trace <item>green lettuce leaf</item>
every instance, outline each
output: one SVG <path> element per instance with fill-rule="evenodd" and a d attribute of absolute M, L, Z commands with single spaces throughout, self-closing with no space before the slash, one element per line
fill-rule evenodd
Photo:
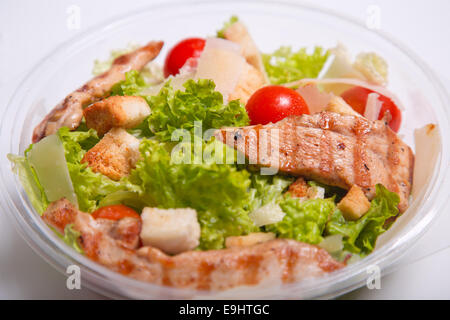
<path fill-rule="evenodd" d="M 141 74 L 135 70 L 131 70 L 125 73 L 126 79 L 119 82 L 114 85 L 111 90 L 111 95 L 129 96 L 133 96 L 138 95 L 143 90 L 148 87 L 148 85 Z"/>
<path fill-rule="evenodd" d="M 388 218 L 396 216 L 398 213 L 399 196 L 395 193 L 388 190 L 380 184 L 376 185 L 376 196 L 371 202 L 371 206 L 368 212 L 358 220 L 354 221 L 346 221 L 341 211 L 336 209 L 326 227 L 327 234 L 339 234 L 343 235 L 344 249 L 353 253 L 357 253 L 364 256 L 372 252 L 375 246 L 377 237 L 387 230 L 385 223 Z"/>
<path fill-rule="evenodd" d="M 25 156 L 20 156 L 10 154 L 6 155 L 13 165 L 13 171 L 17 174 L 20 181 L 29 199 L 31 204 L 38 213 L 41 214 L 45 211 L 49 203 L 46 197 L 45 192 L 40 183 L 35 172 L 29 163 Z"/>
<path fill-rule="evenodd" d="M 281 208 L 286 214 L 282 221 L 272 225 L 265 226 L 266 231 L 274 232 L 278 237 L 291 239 L 312 244 L 319 244 L 323 239 L 322 235 L 326 225 L 328 218 L 335 209 L 335 204 L 333 199 L 315 199 L 303 201 L 296 198 L 288 197 L 287 197 L 279 203 Z"/>
<path fill-rule="evenodd" d="M 58 134 L 63 144 L 65 151 L 65 155 L 70 175 L 78 201 L 79 209 L 86 212 L 91 212 L 98 208 L 99 201 L 109 194 L 122 190 L 132 190 L 136 188 L 130 185 L 126 180 L 120 181 L 115 181 L 99 173 L 95 173 L 88 167 L 86 163 L 80 163 L 87 150 L 93 147 L 99 140 L 95 130 L 81 131 L 69 131 L 68 127 L 59 128 Z"/>
<path fill-rule="evenodd" d="M 311 55 L 308 53 L 306 48 L 302 48 L 296 52 L 292 51 L 291 47 L 282 47 L 271 54 L 262 54 L 263 62 L 269 79 L 272 84 L 280 84 L 287 83 L 304 78 L 316 78 L 322 69 L 330 53 L 321 47 L 316 47 Z"/>
<path fill-rule="evenodd" d="M 155 206 L 163 208 L 180 208 L 189 207 L 197 210 L 198 218 L 201 228 L 200 249 L 218 249 L 223 247 L 225 236 L 246 234 L 257 229 L 252 223 L 248 216 L 248 211 L 244 209 L 249 202 L 249 189 L 251 184 L 250 173 L 245 170 L 238 170 L 235 165 L 218 164 L 214 161 L 207 161 L 200 164 L 188 163 L 174 163 L 171 159 L 171 146 L 166 143 L 162 143 L 152 139 L 144 139 L 140 144 L 141 159 L 137 164 L 136 168 L 130 175 L 130 181 L 142 189 L 142 196 L 148 202 Z M 220 143 L 213 141 L 209 144 Z M 203 148 L 207 147 L 206 143 Z"/>
<path fill-rule="evenodd" d="M 228 28 L 235 23 L 239 21 L 239 19 L 237 16 L 233 15 L 234 16 L 231 16 L 229 20 L 225 22 L 223 28 L 217 31 L 217 37 L 220 38 L 225 38 L 225 34 L 224 34 L 227 28 Z"/>
<path fill-rule="evenodd" d="M 280 202 L 283 198 L 283 194 L 287 187 L 293 182 L 294 178 L 289 177 L 285 176 L 269 175 L 261 175 L 257 173 L 253 173 L 251 178 L 252 182 L 251 187 L 251 194 L 252 198 L 250 208 L 250 212 L 260 207 L 270 203 L 276 203 Z"/>
<path fill-rule="evenodd" d="M 57 231 L 56 233 L 66 244 L 81 254 L 85 254 L 81 246 L 78 241 L 78 239 L 81 235 L 81 233 L 73 228 L 73 224 L 67 224 L 65 227 L 63 236 L 62 234 L 61 236 Z"/>
<path fill-rule="evenodd" d="M 152 112 L 148 119 L 148 123 L 151 131 L 162 141 L 170 141 L 172 133 L 177 129 L 185 129 L 194 134 L 194 121 L 201 121 L 202 127 L 202 133 L 211 128 L 220 128 L 226 126 L 244 126 L 249 124 L 249 119 L 244 106 L 237 100 L 224 104 L 222 94 L 214 90 L 215 86 L 214 82 L 210 80 L 201 79 L 197 81 L 189 80 L 184 84 L 185 91 L 174 91 L 168 81 L 157 95 L 148 97 L 147 99 L 151 108 Z"/>

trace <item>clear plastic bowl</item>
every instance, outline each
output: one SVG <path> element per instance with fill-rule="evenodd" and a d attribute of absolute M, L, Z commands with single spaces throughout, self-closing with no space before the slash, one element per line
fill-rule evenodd
<path fill-rule="evenodd" d="M 367 268 L 372 265 L 378 265 L 384 274 L 393 268 L 400 257 L 421 237 L 438 214 L 449 195 L 449 100 L 447 94 L 435 76 L 421 60 L 397 42 L 384 34 L 367 29 L 361 23 L 331 12 L 307 6 L 280 2 L 252 1 L 228 1 L 224 2 L 198 1 L 182 1 L 184 2 L 156 5 L 108 22 L 85 32 L 57 48 L 47 57 L 38 63 L 17 89 L 7 108 L 1 127 L 1 202 L 3 209 L 15 222 L 20 233 L 32 248 L 58 270 L 65 273 L 67 266 L 74 264 L 81 267 L 82 285 L 110 297 L 126 298 L 327 298 L 336 296 L 363 285 L 368 275 Z M 406 107 L 401 133 L 408 144 L 413 145 L 413 130 L 428 123 L 438 124 L 442 141 L 441 149 L 428 182 L 403 216 L 379 239 L 376 250 L 366 258 L 343 269 L 323 277 L 297 283 L 276 285 L 264 288 L 249 287 L 214 293 L 170 288 L 137 281 L 113 272 L 77 253 L 62 242 L 45 224 L 30 204 L 25 193 L 6 158 L 7 153 L 22 154 L 30 143 L 32 130 L 45 114 L 67 94 L 90 78 L 94 59 L 107 58 L 111 49 L 124 47 L 130 42 L 143 43 L 155 39 L 165 40 L 165 47 L 158 60 L 161 62 L 168 48 L 180 39 L 190 36 L 210 36 L 233 14 L 239 15 L 249 28 L 253 37 L 263 52 L 270 52 L 282 45 L 291 45 L 295 47 L 320 45 L 329 48 L 342 41 L 353 53 L 364 51 L 374 51 L 380 53 L 389 63 L 390 81 L 389 88 L 398 95 Z"/>

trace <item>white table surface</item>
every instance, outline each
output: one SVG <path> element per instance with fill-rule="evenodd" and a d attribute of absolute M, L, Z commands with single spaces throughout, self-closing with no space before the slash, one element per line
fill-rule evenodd
<path fill-rule="evenodd" d="M 27 0 L 1 0 L 0 5 L 0 113 L 6 105 L 14 90 L 22 78 L 38 60 L 50 52 L 53 48 L 89 27 L 119 14 L 150 5 L 151 1 L 137 0 L 133 1 L 113 0 L 96 1 L 88 0 L 43 0 L 37 1 Z M 380 8 L 381 18 L 381 28 L 402 41 L 414 51 L 435 70 L 445 84 L 450 88 L 450 45 L 448 40 L 450 0 L 419 0 L 413 1 L 363 0 L 313 1 L 315 5 L 333 9 L 361 20 L 366 19 L 368 7 L 375 4 Z M 450 231 L 450 216 L 448 211 L 443 213 L 412 252 L 403 259 L 403 264 L 394 272 L 382 278 L 380 291 L 363 288 L 347 294 L 342 298 L 369 299 L 450 299 Z M 10 220 L 1 212 L 0 217 L 0 299 L 99 299 L 103 297 L 85 288 L 70 291 L 66 287 L 66 278 L 57 272 L 30 249 L 15 230 Z M 73 5 L 78 6 L 81 10 L 81 30 L 69 30 L 66 26 L 68 8 Z"/>

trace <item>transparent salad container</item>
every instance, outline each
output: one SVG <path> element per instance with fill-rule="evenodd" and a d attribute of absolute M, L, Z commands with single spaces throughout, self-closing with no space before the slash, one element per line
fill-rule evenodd
<path fill-rule="evenodd" d="M 87 31 L 57 48 L 48 56 L 37 64 L 17 89 L 7 108 L 1 127 L 1 204 L 4 212 L 11 216 L 21 234 L 32 248 L 59 271 L 64 272 L 69 265 L 78 265 L 81 269 L 82 285 L 110 297 L 119 298 L 256 298 L 292 298 L 330 298 L 347 292 L 364 284 L 368 275 L 367 268 L 377 264 L 384 274 L 393 268 L 400 257 L 417 242 L 440 212 L 449 195 L 449 150 L 450 146 L 449 111 L 449 100 L 446 92 L 435 76 L 421 60 L 397 41 L 382 33 L 369 30 L 361 23 L 328 11 L 290 3 L 259 1 L 184 1 L 179 3 L 161 4 L 115 19 Z M 382 55 L 389 63 L 389 89 L 397 95 L 406 107 L 400 133 L 409 145 L 414 146 L 413 130 L 429 123 L 437 124 L 441 135 L 441 143 L 434 167 L 428 174 L 429 178 L 411 204 L 407 212 L 395 223 L 391 229 L 380 237 L 375 251 L 367 257 L 343 269 L 320 278 L 289 284 L 279 284 L 267 287 L 245 287 L 222 292 L 207 292 L 170 288 L 137 281 L 111 271 L 79 254 L 64 244 L 45 224 L 33 208 L 6 158 L 7 153 L 22 154 L 30 143 L 32 130 L 45 114 L 67 94 L 90 78 L 94 60 L 108 58 L 110 50 L 125 47 L 131 42 L 143 44 L 151 40 L 165 40 L 165 46 L 157 61 L 162 63 L 168 48 L 184 37 L 213 35 L 232 14 L 237 14 L 248 27 L 261 51 L 270 53 L 282 45 L 289 45 L 295 48 L 318 45 L 329 48 L 342 41 L 354 54 L 363 51 L 374 51 Z"/>

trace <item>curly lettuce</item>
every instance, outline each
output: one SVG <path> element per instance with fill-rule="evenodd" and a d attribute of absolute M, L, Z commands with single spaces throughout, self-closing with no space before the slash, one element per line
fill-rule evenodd
<path fill-rule="evenodd" d="M 371 206 L 368 212 L 358 220 L 354 221 L 347 221 L 343 216 L 341 211 L 337 209 L 333 214 L 326 227 L 326 232 L 331 235 L 338 234 L 343 236 L 344 249 L 349 251 L 364 256 L 372 252 L 375 246 L 377 237 L 381 234 L 386 231 L 389 225 L 387 222 L 389 218 L 397 216 L 399 211 L 397 207 L 400 200 L 398 194 L 389 191 L 382 184 L 376 184 L 376 196 L 371 202 Z"/>
<path fill-rule="evenodd" d="M 284 46 L 270 54 L 264 54 L 262 55 L 264 66 L 270 81 L 273 84 L 280 84 L 292 82 L 304 78 L 316 78 L 322 69 L 329 55 L 329 51 L 317 46 L 311 54 L 308 53 L 306 48 L 302 48 L 295 53 L 290 47 Z"/>
<path fill-rule="evenodd" d="M 120 81 L 113 86 L 111 90 L 111 95 L 128 96 L 132 96 L 139 95 L 144 89 L 148 87 L 148 85 L 145 80 L 143 76 L 137 70 L 131 70 L 125 73 L 125 80 Z"/>
<path fill-rule="evenodd" d="M 275 224 L 268 225 L 264 228 L 268 231 L 274 232 L 278 237 L 291 239 L 312 244 L 319 244 L 323 239 L 322 235 L 329 217 L 335 209 L 335 204 L 333 199 L 315 199 L 304 201 L 297 198 L 287 197 L 278 204 L 285 213 L 283 220 Z"/>
<path fill-rule="evenodd" d="M 169 82 L 165 84 L 158 94 L 154 96 L 146 97 L 151 108 L 152 112 L 148 119 L 149 128 L 156 136 L 160 141 L 170 141 L 173 132 L 177 129 L 184 129 L 194 134 L 195 121 L 201 121 L 202 127 L 202 133 L 209 129 L 228 126 L 235 127 L 249 125 L 249 119 L 244 106 L 237 100 L 231 101 L 227 104 L 223 104 L 223 97 L 221 93 L 215 90 L 215 85 L 213 81 L 204 79 L 199 79 L 198 81 L 188 80 L 184 85 L 186 91 L 174 91 Z"/>
<path fill-rule="evenodd" d="M 281 201 L 284 193 L 289 185 L 294 181 L 294 178 L 286 176 L 268 175 L 261 175 L 257 173 L 253 173 L 251 177 L 252 182 L 251 187 L 251 193 L 252 199 L 250 207 L 251 211 L 270 203 L 277 203 Z"/>
<path fill-rule="evenodd" d="M 246 234 L 257 229 L 252 223 L 248 216 L 248 212 L 245 208 L 250 200 L 249 189 L 251 185 L 250 173 L 245 170 L 238 170 L 235 165 L 219 164 L 214 161 L 203 161 L 199 164 L 189 163 L 174 163 L 170 144 L 159 142 L 153 139 L 144 139 L 140 145 L 141 157 L 130 177 L 130 182 L 140 187 L 142 191 L 142 197 L 155 206 L 163 208 L 180 208 L 189 207 L 197 210 L 198 218 L 201 228 L 200 249 L 218 249 L 223 247 L 226 236 Z M 204 144 L 203 150 L 209 145 Z M 219 147 L 226 147 L 220 143 Z M 216 144 L 213 140 L 210 144 Z"/>
<path fill-rule="evenodd" d="M 106 196 L 116 191 L 134 189 L 125 180 L 121 181 L 115 181 L 99 173 L 95 173 L 88 167 L 86 163 L 81 163 L 81 161 L 87 151 L 95 145 L 99 140 L 95 130 L 81 131 L 70 131 L 67 127 L 62 127 L 57 133 L 62 141 L 65 152 L 67 164 L 74 189 L 76 195 L 78 200 L 79 209 L 86 212 L 91 212 L 98 208 L 99 202 Z"/>

